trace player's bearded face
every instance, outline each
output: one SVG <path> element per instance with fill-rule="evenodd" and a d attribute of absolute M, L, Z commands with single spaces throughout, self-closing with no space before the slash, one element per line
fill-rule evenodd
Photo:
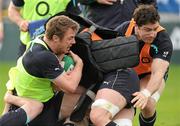
<path fill-rule="evenodd" d="M 145 41 L 143 42 L 152 43 L 153 42 L 157 35 L 157 30 L 159 27 L 159 23 L 156 23 L 152 24 L 147 24 L 140 27 L 138 27 L 138 34 L 141 40 Z"/>
<path fill-rule="evenodd" d="M 76 32 L 71 29 L 68 29 L 64 36 L 59 43 L 58 50 L 58 52 L 56 53 L 61 54 L 65 54 L 69 52 L 72 45 L 75 44 L 75 36 Z"/>

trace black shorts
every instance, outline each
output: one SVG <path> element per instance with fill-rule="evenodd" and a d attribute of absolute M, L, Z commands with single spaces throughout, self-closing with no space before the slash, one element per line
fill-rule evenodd
<path fill-rule="evenodd" d="M 62 100 L 63 94 L 64 93 L 60 92 L 58 93 L 52 98 L 47 102 L 43 103 L 44 105 L 43 111 L 33 120 L 29 123 L 28 122 L 28 126 L 53 126 L 57 123 L 60 109 L 61 104 Z M 19 107 L 13 106 L 12 105 L 10 111 L 13 110 L 17 109 Z"/>
<path fill-rule="evenodd" d="M 133 98 L 132 94 L 140 90 L 139 85 L 139 79 L 136 73 L 133 69 L 119 69 L 119 70 L 109 73 L 106 75 L 105 74 L 104 82 L 101 84 L 100 89 L 105 88 L 113 89 L 114 90 L 118 92 L 126 99 L 127 105 L 126 107 L 128 108 L 132 106 L 131 101 Z"/>

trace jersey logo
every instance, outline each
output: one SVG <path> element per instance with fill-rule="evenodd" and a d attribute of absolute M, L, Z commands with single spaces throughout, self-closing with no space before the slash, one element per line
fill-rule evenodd
<path fill-rule="evenodd" d="M 162 54 L 163 57 L 168 57 L 166 56 L 170 53 L 167 51 L 163 52 L 163 56 Z"/>
<path fill-rule="evenodd" d="M 102 83 L 108 85 L 111 81 L 105 81 Z"/>
<path fill-rule="evenodd" d="M 150 61 L 149 57 L 142 57 L 141 62 L 144 63 L 150 63 Z"/>
<path fill-rule="evenodd" d="M 53 69 L 56 71 L 60 70 L 60 68 L 56 67 L 58 68 Z"/>
<path fill-rule="evenodd" d="M 50 9 L 50 7 L 48 3 L 44 1 L 39 2 L 36 6 L 36 13 L 40 16 L 44 16 L 48 14 Z M 42 10 L 43 10 L 43 11 L 42 12 Z"/>

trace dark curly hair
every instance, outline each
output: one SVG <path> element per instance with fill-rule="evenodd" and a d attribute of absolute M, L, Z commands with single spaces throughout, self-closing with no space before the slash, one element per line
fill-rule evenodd
<path fill-rule="evenodd" d="M 159 14 L 156 8 L 152 5 L 139 5 L 135 10 L 133 14 L 133 17 L 136 22 L 136 24 L 140 27 L 143 25 L 145 25 L 149 23 L 153 23 L 153 24 L 157 22 L 159 22 L 160 18 Z"/>

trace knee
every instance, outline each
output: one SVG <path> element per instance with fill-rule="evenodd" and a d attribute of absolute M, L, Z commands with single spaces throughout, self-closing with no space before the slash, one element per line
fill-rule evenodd
<path fill-rule="evenodd" d="M 90 115 L 90 119 L 91 121 L 94 125 L 98 125 L 103 122 L 103 119 L 101 114 L 103 113 L 101 113 L 95 109 L 91 109 Z M 103 117 L 104 117 L 104 116 L 103 115 Z"/>
<path fill-rule="evenodd" d="M 99 99 L 97 100 L 92 104 L 91 109 L 92 107 L 90 114 L 90 118 L 93 123 L 94 124 L 99 126 L 103 126 L 117 114 L 120 110 L 120 108 L 119 107 L 104 99 Z"/>
<path fill-rule="evenodd" d="M 92 123 L 96 126 L 105 126 L 108 122 L 110 120 L 111 116 L 109 113 L 105 113 L 97 110 L 96 109 L 92 109 L 90 113 L 90 119 Z"/>

